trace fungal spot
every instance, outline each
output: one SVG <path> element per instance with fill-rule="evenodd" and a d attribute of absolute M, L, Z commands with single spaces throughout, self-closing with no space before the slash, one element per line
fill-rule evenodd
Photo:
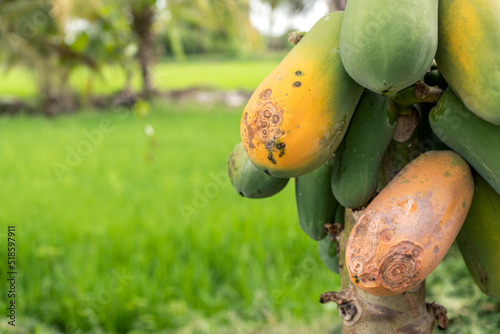
<path fill-rule="evenodd" d="M 276 114 L 272 116 L 272 121 L 271 121 L 273 125 L 274 125 L 278 124 L 280 120 L 280 116 Z"/>
<path fill-rule="evenodd" d="M 303 75 L 302 71 L 299 70 L 295 72 L 295 75 L 298 76 L 302 76 Z"/>
<path fill-rule="evenodd" d="M 276 161 L 273 157 L 273 156 L 272 152 L 269 152 L 268 156 L 268 160 L 272 162 L 270 163 L 276 164 Z"/>
<path fill-rule="evenodd" d="M 277 145 L 277 149 L 281 150 L 285 148 L 286 146 L 286 144 L 284 143 L 278 143 Z"/>
<path fill-rule="evenodd" d="M 385 229 L 380 232 L 380 239 L 384 242 L 390 242 L 390 239 L 391 241 L 393 235 L 393 231 L 390 229 Z"/>
<path fill-rule="evenodd" d="M 243 122 L 246 123 L 247 122 L 248 112 L 246 112 L 243 116 Z"/>
<path fill-rule="evenodd" d="M 263 99 L 268 99 L 270 96 L 272 92 L 272 90 L 271 89 L 267 89 L 265 90 L 260 94 L 260 98 Z"/>
<path fill-rule="evenodd" d="M 268 125 L 267 121 L 262 121 L 261 125 L 262 127 L 266 127 Z"/>
<path fill-rule="evenodd" d="M 299 81 L 297 81 L 293 83 L 293 86 L 295 87 L 299 87 L 303 84 Z"/>
<path fill-rule="evenodd" d="M 268 133 L 267 129 L 262 129 L 262 133 L 265 137 Z"/>
<path fill-rule="evenodd" d="M 465 208 L 466 207 L 466 203 L 465 200 L 462 204 L 462 207 Z"/>
<path fill-rule="evenodd" d="M 264 117 L 269 118 L 270 118 L 272 114 L 270 110 L 265 110 L 264 113 Z"/>
<path fill-rule="evenodd" d="M 437 245 L 435 245 L 432 252 L 435 256 L 439 251 L 439 246 Z"/>

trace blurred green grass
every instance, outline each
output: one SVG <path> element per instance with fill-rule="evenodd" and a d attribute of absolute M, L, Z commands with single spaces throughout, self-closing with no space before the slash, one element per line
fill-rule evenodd
<path fill-rule="evenodd" d="M 170 60 L 163 60 L 152 67 L 152 76 L 154 85 L 157 89 L 166 90 L 184 89 L 195 87 L 202 87 L 221 90 L 242 90 L 253 91 L 267 74 L 278 64 L 283 55 L 278 53 L 265 57 L 242 59 L 222 59 L 214 58 L 210 60 L 195 58 L 180 62 L 174 62 Z M 99 74 L 82 67 L 74 69 L 69 80 L 71 87 L 77 92 L 84 95 L 93 94 L 110 94 L 121 90 L 124 86 L 126 79 L 125 71 L 119 66 L 104 65 Z M 25 98 L 33 98 L 37 95 L 35 77 L 31 70 L 23 68 L 15 68 L 3 73 L 0 82 L 0 89 L 1 95 L 7 95 Z M 132 89 L 140 90 L 141 84 L 140 71 L 136 66 L 132 66 Z"/>
<path fill-rule="evenodd" d="M 2 186 L 0 194 L 2 228 L 0 238 L 6 239 L 6 225 L 16 225 L 18 274 L 16 303 L 20 326 L 24 319 L 32 319 L 36 326 L 46 325 L 64 332 L 147 333 L 189 328 L 194 320 L 217 319 L 216 326 L 238 325 L 243 329 L 294 318 L 307 322 L 327 314 L 339 320 L 334 307 L 320 305 L 318 298 L 321 293 L 338 287 L 338 278 L 321 263 L 314 241 L 308 239 L 298 226 L 292 182 L 275 197 L 259 200 L 242 199 L 232 187 L 226 174 L 226 163 L 230 151 L 239 140 L 239 111 L 216 105 L 203 110 L 196 106 L 156 102 L 149 117 L 141 118 L 119 109 L 102 113 L 89 111 L 53 119 L 29 117 L 0 118 L 0 177 Z M 147 123 L 155 128 L 156 147 L 142 130 Z M 196 333 L 214 333 L 214 322 L 208 330 L 197 329 Z M 190 216 L 182 215 L 184 209 L 192 211 Z M 1 294 L 2 303 L 6 302 L 6 296 Z M 97 129 L 108 130 L 98 135 Z"/>

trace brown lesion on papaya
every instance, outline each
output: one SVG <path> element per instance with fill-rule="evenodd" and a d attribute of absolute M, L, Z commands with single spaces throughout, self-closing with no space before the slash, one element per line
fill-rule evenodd
<path fill-rule="evenodd" d="M 387 253 L 387 256 L 380 261 L 379 271 L 381 280 L 381 285 L 394 292 L 403 291 L 420 283 L 419 276 L 419 271 L 422 265 L 421 258 L 424 252 L 423 248 L 410 241 L 404 241 L 392 247 Z"/>

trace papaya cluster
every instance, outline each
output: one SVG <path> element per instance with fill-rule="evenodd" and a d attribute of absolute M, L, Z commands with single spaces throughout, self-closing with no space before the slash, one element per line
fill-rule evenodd
<path fill-rule="evenodd" d="M 331 13 L 320 19 L 300 40 L 283 60 L 259 85 L 243 110 L 240 126 L 241 141 L 231 154 L 228 166 L 230 178 L 239 194 L 251 198 L 270 197 L 284 188 L 290 179 L 294 178 L 299 227 L 317 243 L 321 258 L 329 269 L 338 273 L 338 234 L 342 227 L 345 209 L 363 210 L 349 237 L 346 247 L 345 264 L 354 285 L 373 295 L 386 296 L 405 293 L 419 285 L 438 265 L 454 241 L 458 244 L 470 274 L 480 289 L 493 298 L 500 299 L 500 118 L 500 4 L 495 0 L 441 1 L 437 0 L 349 0 L 344 11 Z"/>

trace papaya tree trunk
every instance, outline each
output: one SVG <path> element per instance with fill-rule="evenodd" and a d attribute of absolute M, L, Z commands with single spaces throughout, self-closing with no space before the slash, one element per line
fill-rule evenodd
<path fill-rule="evenodd" d="M 321 303 L 333 301 L 337 303 L 339 313 L 344 323 L 343 333 L 369 334 L 380 333 L 432 333 L 436 317 L 439 316 L 438 326 L 447 326 L 446 311 L 439 305 L 435 303 L 425 303 L 425 281 L 413 289 L 402 295 L 378 297 L 370 294 L 356 287 L 351 281 L 345 262 L 345 249 L 351 231 L 362 212 L 346 209 L 345 216 L 345 226 L 338 238 L 340 247 L 339 260 L 339 270 L 341 281 L 341 292 L 327 292 L 321 296 Z"/>
<path fill-rule="evenodd" d="M 320 303 L 334 302 L 338 304 L 338 310 L 344 324 L 342 333 L 346 334 L 409 333 L 432 333 L 437 319 L 438 328 L 443 329 L 448 328 L 448 321 L 445 308 L 434 302 L 426 304 L 425 280 L 419 285 L 403 294 L 392 296 L 374 296 L 358 288 L 352 283 L 345 261 L 346 247 L 351 231 L 364 210 L 354 211 L 346 208 L 344 228 L 337 229 L 337 233 L 333 234 L 338 243 L 338 264 L 341 283 L 341 292 L 327 292 L 321 295 Z M 419 138 L 417 129 L 418 115 L 415 110 L 411 110 L 407 115 L 400 116 L 396 131 L 382 162 L 379 181 L 379 190 L 388 184 L 392 179 L 407 163 L 422 153 L 418 144 Z"/>

